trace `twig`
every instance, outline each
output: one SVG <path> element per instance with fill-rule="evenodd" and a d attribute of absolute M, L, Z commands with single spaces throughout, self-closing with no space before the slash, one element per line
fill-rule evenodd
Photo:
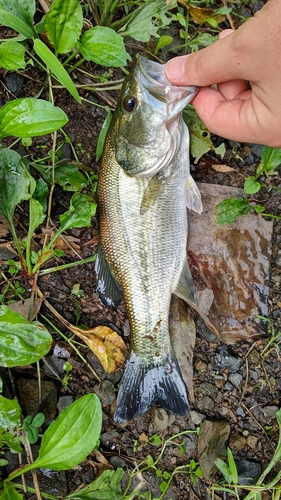
<path fill-rule="evenodd" d="M 228 15 L 226 16 L 230 25 L 233 30 L 235 30 L 236 29 L 234 23 L 230 14 L 226 14 Z M 227 7 L 227 3 L 226 0 L 222 0 L 223 5 L 226 7 Z"/>
<path fill-rule="evenodd" d="M 36 470 L 33 469 L 32 471 L 31 469 L 32 477 L 36 493 L 37 498 L 38 500 L 42 500 L 42 498 L 37 477 Z M 24 445 L 27 457 L 28 463 L 31 464 L 33 463 L 33 459 L 31 447 L 26 435 L 25 436 L 25 440 Z"/>

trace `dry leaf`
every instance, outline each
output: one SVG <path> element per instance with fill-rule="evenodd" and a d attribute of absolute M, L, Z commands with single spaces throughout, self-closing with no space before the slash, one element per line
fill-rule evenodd
<path fill-rule="evenodd" d="M 8 235 L 9 231 L 9 226 L 6 219 L 0 213 L 0 237 L 6 237 Z"/>
<path fill-rule="evenodd" d="M 223 173 L 231 172 L 235 171 L 235 169 L 226 165 L 217 164 L 213 164 L 212 167 L 215 171 Z"/>
<path fill-rule="evenodd" d="M 225 16 L 219 14 L 215 15 L 214 16 L 215 11 L 211 9 L 192 6 L 193 5 L 186 4 L 186 8 L 187 7 L 194 22 L 198 24 L 203 24 L 207 18 L 212 18 L 216 20 L 218 24 L 224 21 L 225 17 Z"/>
<path fill-rule="evenodd" d="M 25 300 L 21 300 L 14 303 L 8 305 L 8 308 L 14 312 L 21 314 L 24 318 L 30 321 L 32 321 L 37 315 L 41 307 L 42 301 L 42 299 L 38 298 L 32 299 L 34 298 L 29 298 Z"/>
<path fill-rule="evenodd" d="M 99 326 L 95 328 L 87 330 L 83 330 L 72 325 L 69 327 L 73 333 L 83 340 L 90 348 L 98 358 L 107 373 L 113 373 L 124 366 L 127 355 L 127 349 L 125 343 L 119 335 L 108 327 L 104 326 Z"/>
<path fill-rule="evenodd" d="M 195 324 L 193 320 L 192 314 L 183 300 L 173 295 L 171 301 L 169 326 L 172 345 L 181 370 L 182 376 L 188 390 L 190 401 L 194 400 L 193 386 L 192 382 L 193 378 L 193 352 L 195 343 L 196 333 Z"/>
<path fill-rule="evenodd" d="M 106 458 L 102 454 L 102 453 L 97 450 L 93 450 L 92 455 L 93 458 L 90 462 L 94 470 L 95 477 L 99 477 L 105 470 L 113 469 L 113 467 Z"/>

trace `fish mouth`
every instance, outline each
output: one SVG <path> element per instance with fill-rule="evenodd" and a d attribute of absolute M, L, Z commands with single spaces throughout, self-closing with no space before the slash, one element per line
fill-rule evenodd
<path fill-rule="evenodd" d="M 186 86 L 188 87 L 175 86 L 167 79 L 164 67 L 165 66 L 140 56 L 137 63 L 136 68 L 137 75 L 136 76 L 142 86 L 155 98 L 167 104 L 172 104 L 175 109 L 173 115 L 176 114 L 181 110 L 190 102 L 199 89 L 195 86 Z M 180 106 L 174 106 L 177 102 Z"/>

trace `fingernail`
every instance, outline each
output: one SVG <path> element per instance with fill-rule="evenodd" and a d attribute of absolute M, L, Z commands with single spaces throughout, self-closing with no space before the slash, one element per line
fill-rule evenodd
<path fill-rule="evenodd" d="M 179 56 L 172 59 L 166 63 L 165 68 L 165 72 L 168 79 L 173 82 L 180 81 L 182 80 L 185 75 L 185 67 L 186 61 L 189 56 L 190 55 L 186 55 L 184 56 Z"/>

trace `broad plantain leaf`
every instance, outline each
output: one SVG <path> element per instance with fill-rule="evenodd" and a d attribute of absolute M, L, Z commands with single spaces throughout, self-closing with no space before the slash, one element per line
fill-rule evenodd
<path fill-rule="evenodd" d="M 65 69 L 57 58 L 41 40 L 37 39 L 34 42 L 34 49 L 36 53 L 44 62 L 50 69 L 55 76 L 68 91 L 76 100 L 77 102 L 81 103 L 81 100 L 76 88 L 71 78 Z"/>
<path fill-rule="evenodd" d="M 26 65 L 24 58 L 25 51 L 25 47 L 21 43 L 14 41 L 4 41 L 0 46 L 0 66 L 6 69 L 11 71 L 15 71 L 19 69 L 24 69 Z"/>
<path fill-rule="evenodd" d="M 82 39 L 80 46 L 80 51 L 83 57 L 87 60 L 92 61 L 103 66 L 120 67 L 126 65 L 128 58 L 130 61 L 130 56 L 126 51 L 124 45 L 123 38 L 112 29 L 107 27 L 97 26 L 86 31 Z"/>
<path fill-rule="evenodd" d="M 120 468 L 116 470 L 105 470 L 100 476 L 87 486 L 75 493 L 68 495 L 65 500 L 75 499 L 76 500 L 89 500 L 93 499 L 98 500 L 122 500 L 124 497 L 121 491 L 121 486 L 120 488 L 121 481 L 124 475 L 124 470 Z"/>
<path fill-rule="evenodd" d="M 251 211 L 251 207 L 248 202 L 246 198 L 242 199 L 233 198 L 229 198 L 221 202 L 215 207 L 217 216 L 216 221 L 217 224 L 227 224 L 233 222 L 240 216 L 248 213 Z"/>
<path fill-rule="evenodd" d="M 11 400 L 4 397 L 0 395 L 0 427 L 1 427 L 7 430 L 12 430 L 13 428 L 21 425 L 21 409 L 16 399 Z"/>
<path fill-rule="evenodd" d="M 81 32 L 83 24 L 83 17 L 82 8 L 78 0 L 68 0 L 67 2 L 64 0 L 56 0 L 51 4 L 50 11 L 46 14 L 45 25 L 46 31 L 49 41 L 54 45 L 56 54 L 68 53 L 73 49 L 77 42 Z"/>
<path fill-rule="evenodd" d="M 28 236 L 28 240 L 30 240 L 31 239 L 34 232 L 37 228 L 44 220 L 46 216 L 47 215 L 43 212 L 43 208 L 40 202 L 35 199 L 31 198 L 29 204 L 29 221 Z"/>
<path fill-rule="evenodd" d="M 88 394 L 83 396 L 68 407 L 60 414 L 56 421 L 51 424 L 43 436 L 38 458 L 32 465 L 32 468 L 49 468 L 55 470 L 65 470 L 74 467 L 82 461 L 95 448 L 98 443 L 101 429 L 102 419 L 101 403 L 95 394 Z"/>
<path fill-rule="evenodd" d="M 80 191 L 87 186 L 87 181 L 83 174 L 79 170 L 79 163 L 63 160 L 54 166 L 54 179 L 50 168 L 47 169 L 39 165 L 35 165 L 35 167 L 40 173 L 47 183 L 52 184 L 53 180 L 57 184 L 61 186 L 66 191 Z"/>
<path fill-rule="evenodd" d="M 33 17 L 35 13 L 35 0 L 21 1 L 23 0 L 0 0 L 0 23 L 11 28 L 12 28 L 22 34 L 27 38 L 33 38 L 34 34 L 33 25 Z"/>
<path fill-rule="evenodd" d="M 281 149 L 267 146 L 264 146 L 262 150 L 261 157 L 261 161 L 263 169 L 267 171 L 274 170 L 281 164 Z"/>
<path fill-rule="evenodd" d="M 147 42 L 150 40 L 151 36 L 159 37 L 158 32 L 159 26 L 163 27 L 169 24 L 170 20 L 166 15 L 167 11 L 175 6 L 173 2 L 163 2 L 163 0 L 152 0 L 146 2 L 135 10 L 132 17 L 126 25 L 119 30 L 119 33 L 124 37 L 129 36 L 138 41 Z"/>
<path fill-rule="evenodd" d="M 3 493 L 0 489 L 0 496 L 1 500 L 24 500 L 24 498 L 22 494 L 18 493 L 18 492 L 12 484 L 7 485 L 9 484 L 4 483 L 4 489 Z"/>
<path fill-rule="evenodd" d="M 75 193 L 72 197 L 70 201 L 70 206 L 69 210 L 60 216 L 60 226 L 61 224 L 60 232 L 73 228 L 85 227 L 89 227 L 91 224 L 91 217 L 95 215 L 96 209 L 96 203 L 91 201 L 91 197 L 84 194 L 79 193 Z"/>
<path fill-rule="evenodd" d="M 19 314 L 12 311 L 6 306 L 0 306 L 0 335 L 1 339 L 0 348 L 0 366 L 8 367 L 17 366 L 23 366 L 37 361 L 51 349 L 52 337 L 42 324 L 38 322 L 30 322 L 26 320 Z"/>
<path fill-rule="evenodd" d="M 64 111 L 45 100 L 30 98 L 22 98 L 6 103 L 0 110 L 0 137 L 12 136 L 19 137 L 33 137 L 48 134 L 60 128 L 66 124 L 68 119 Z"/>
<path fill-rule="evenodd" d="M 7 220 L 11 225 L 15 207 L 23 200 L 28 200 L 35 188 L 35 182 L 26 169 L 20 155 L 12 150 L 4 148 L 5 149 L 0 149 L 0 190 L 1 194 L 0 199 L 0 212 Z"/>
<path fill-rule="evenodd" d="M 255 176 L 251 176 L 247 177 L 244 183 L 244 189 L 245 193 L 250 194 L 254 194 L 260 191 L 261 185 L 258 181 L 257 183 Z"/>

